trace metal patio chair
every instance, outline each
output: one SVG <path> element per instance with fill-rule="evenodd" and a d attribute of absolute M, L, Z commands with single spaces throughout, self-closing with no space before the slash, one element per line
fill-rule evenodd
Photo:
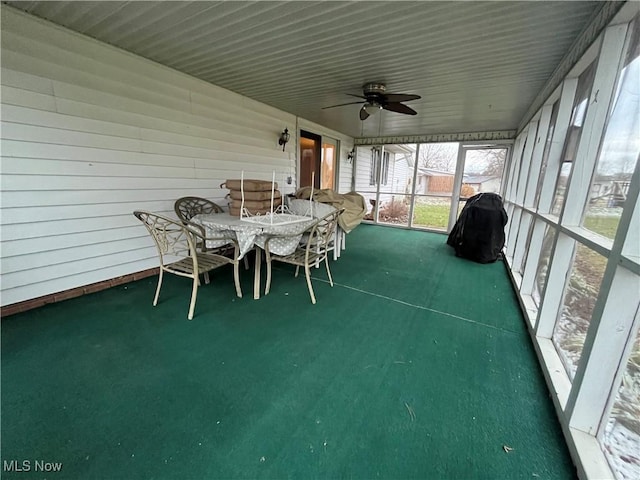
<path fill-rule="evenodd" d="M 275 261 L 291 264 L 296 266 L 295 276 L 297 277 L 299 272 L 299 267 L 304 267 L 307 284 L 311 298 L 312 303 L 315 304 L 316 300 L 313 289 L 310 276 L 310 268 L 315 265 L 324 262 L 331 287 L 333 283 L 328 261 L 328 254 L 332 246 L 338 217 L 342 212 L 342 210 L 336 210 L 321 218 L 313 225 L 306 236 L 306 242 L 298 246 L 292 254 L 286 255 L 276 255 L 271 253 L 269 249 L 269 241 L 279 237 L 275 236 L 266 239 L 264 248 L 267 266 L 267 275 L 265 291 L 265 295 L 269 293 L 271 282 L 271 263 Z"/>
<path fill-rule="evenodd" d="M 242 293 L 239 280 L 238 260 L 239 250 L 238 244 L 234 238 L 227 237 L 205 238 L 204 229 L 196 224 L 184 224 L 178 221 L 155 213 L 144 211 L 133 211 L 134 215 L 145 225 L 155 243 L 159 255 L 160 267 L 158 283 L 153 303 L 155 307 L 158 301 L 164 272 L 172 273 L 176 275 L 193 279 L 193 284 L 188 316 L 189 321 L 193 318 L 200 275 L 228 264 L 232 264 L 234 271 L 234 279 L 237 296 L 242 298 Z M 221 240 L 228 238 L 230 243 L 234 245 L 234 253 L 233 257 L 210 252 L 204 252 L 197 248 L 197 244 L 204 244 L 206 240 Z"/>
<path fill-rule="evenodd" d="M 175 201 L 174 208 L 176 215 L 184 222 L 189 222 L 196 214 L 206 214 L 221 213 L 224 211 L 222 207 L 207 199 L 193 196 L 185 196 Z"/>
<path fill-rule="evenodd" d="M 215 214 L 224 212 L 223 208 L 216 203 L 202 197 L 190 196 L 184 196 L 175 201 L 174 206 L 174 211 L 183 223 L 189 223 L 194 216 L 200 214 Z M 201 250 L 207 252 L 211 252 L 225 255 L 229 255 L 233 254 L 233 246 L 229 245 L 213 248 L 208 248 L 203 244 L 198 244 Z M 245 270 L 249 269 L 248 259 L 245 256 L 244 260 Z"/>

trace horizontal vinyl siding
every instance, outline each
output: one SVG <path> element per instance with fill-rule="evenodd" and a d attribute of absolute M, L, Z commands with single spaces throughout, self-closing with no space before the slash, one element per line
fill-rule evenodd
<path fill-rule="evenodd" d="M 276 141 L 283 128 L 297 123 L 294 116 L 44 22 L 2 6 L 2 75 L 1 282 L 2 306 L 156 267 L 156 254 L 149 235 L 131 212 L 137 208 L 172 214 L 174 201 L 181 196 L 198 195 L 226 205 L 226 190 L 219 187 L 228 178 L 238 178 L 243 170 L 245 178 L 270 179 L 275 169 L 277 182 L 289 176 L 297 163 L 295 155 L 283 151 Z M 280 185 L 284 194 L 294 190 L 295 185 Z M 294 138 L 286 148 L 295 153 L 297 144 Z"/>
<path fill-rule="evenodd" d="M 357 150 L 357 156 L 355 160 L 355 185 L 356 191 L 360 191 L 375 192 L 377 187 L 370 184 L 371 172 L 371 147 L 361 146 Z"/>
<path fill-rule="evenodd" d="M 347 193 L 353 190 L 352 186 L 353 162 L 341 158 L 338 186 L 338 193 Z"/>

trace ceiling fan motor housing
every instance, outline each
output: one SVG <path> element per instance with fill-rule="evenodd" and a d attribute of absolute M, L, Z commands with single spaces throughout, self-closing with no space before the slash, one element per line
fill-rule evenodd
<path fill-rule="evenodd" d="M 378 98 L 385 94 L 386 88 L 385 84 L 375 83 L 368 83 L 363 86 L 363 94 L 367 97 Z"/>

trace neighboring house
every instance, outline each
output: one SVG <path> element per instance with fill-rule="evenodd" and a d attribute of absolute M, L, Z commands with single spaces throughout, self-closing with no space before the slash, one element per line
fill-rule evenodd
<path fill-rule="evenodd" d="M 411 193 L 411 186 L 410 181 L 413 174 L 413 158 L 415 150 L 405 145 L 386 145 L 383 150 L 378 147 L 374 147 L 370 150 L 360 149 L 357 161 L 361 167 L 356 170 L 356 191 L 364 196 L 371 206 L 375 201 L 378 178 L 380 183 L 380 202 L 384 203 L 400 196 Z"/>
<path fill-rule="evenodd" d="M 495 193 L 499 192 L 501 180 L 500 176 L 476 175 L 463 175 L 463 183 L 470 186 L 474 188 L 475 193 L 479 193 L 490 192 Z"/>
<path fill-rule="evenodd" d="M 453 190 L 454 180 L 454 173 L 422 167 L 419 167 L 418 172 L 416 190 L 416 194 L 441 195 L 450 195 Z"/>
<path fill-rule="evenodd" d="M 418 183 L 416 187 L 416 193 L 427 195 L 450 195 L 453 190 L 454 184 L 454 174 L 449 172 L 426 168 L 419 167 L 418 178 Z M 491 192 L 499 192 L 501 178 L 499 176 L 477 175 L 471 175 L 463 174 L 463 185 L 467 185 L 473 188 L 474 193 Z"/>
<path fill-rule="evenodd" d="M 595 179 L 591 187 L 590 203 L 608 207 L 622 206 L 627 197 L 630 184 L 630 178 L 620 178 L 623 177 L 629 177 L 624 175 L 616 176 L 603 176 Z"/>

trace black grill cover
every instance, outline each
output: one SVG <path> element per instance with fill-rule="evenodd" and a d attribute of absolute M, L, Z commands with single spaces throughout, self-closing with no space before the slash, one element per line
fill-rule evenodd
<path fill-rule="evenodd" d="M 500 196 L 493 193 L 480 193 L 468 199 L 460 214 L 458 219 L 447 239 L 447 244 L 453 247 L 457 256 L 469 259 L 479 263 L 488 263 L 496 261 L 499 257 L 505 242 L 504 228 L 508 218 Z"/>

